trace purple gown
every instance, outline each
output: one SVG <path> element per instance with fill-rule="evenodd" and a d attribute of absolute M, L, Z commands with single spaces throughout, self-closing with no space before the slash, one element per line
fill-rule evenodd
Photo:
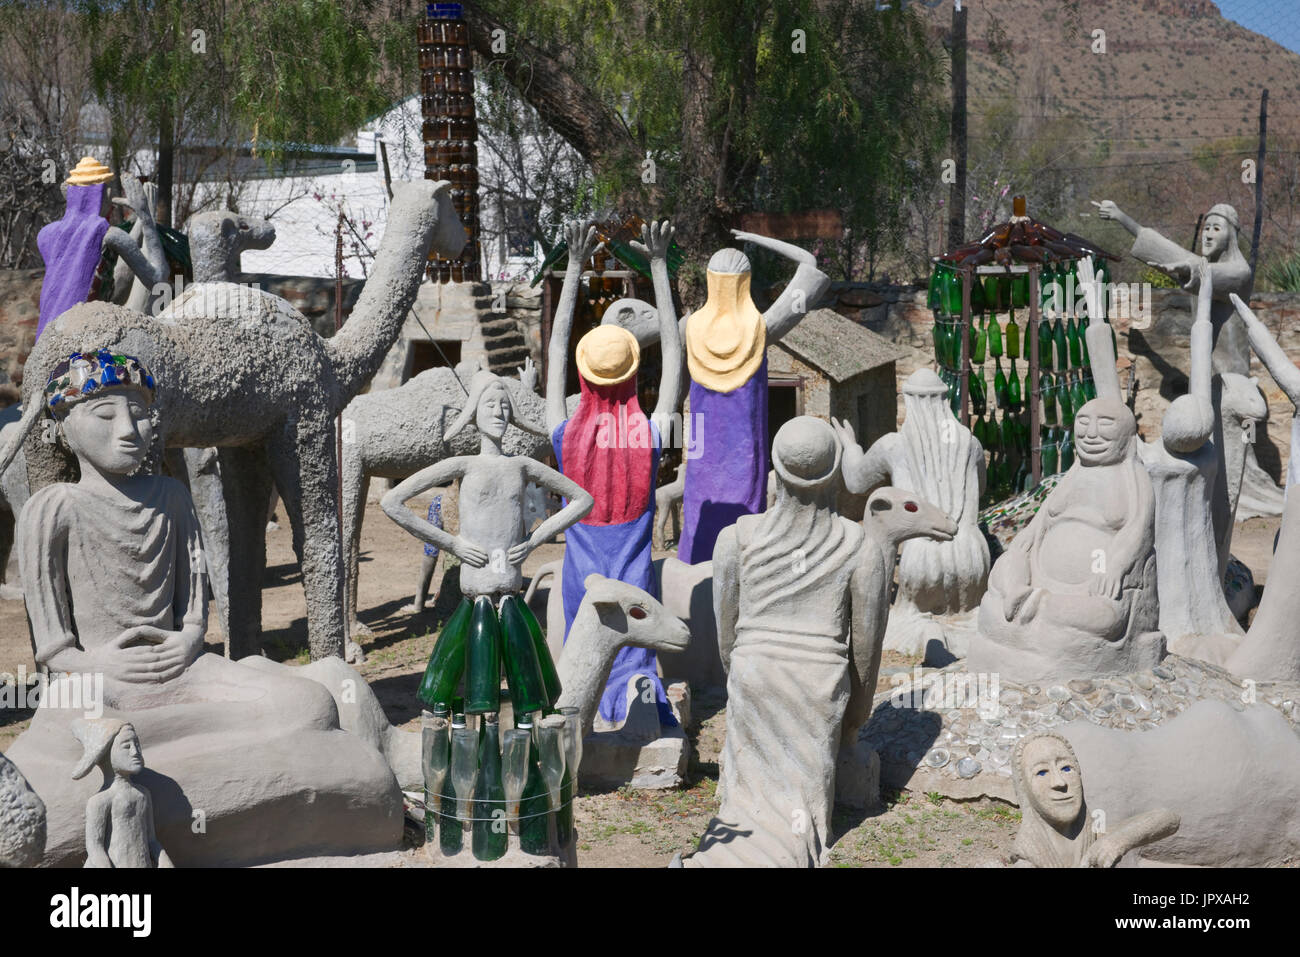
<path fill-rule="evenodd" d="M 745 384 L 728 393 L 715 392 L 692 380 L 690 387 L 690 416 L 696 457 L 689 459 L 685 470 L 683 504 L 683 528 L 677 555 L 684 563 L 695 564 L 711 560 L 718 535 L 741 516 L 765 511 L 769 466 L 767 358 Z"/>
<path fill-rule="evenodd" d="M 47 268 L 41 290 L 37 339 L 49 322 L 73 306 L 87 300 L 102 253 L 102 241 L 109 227 L 109 222 L 100 215 L 106 186 L 102 184 L 67 186 L 65 216 L 41 228 L 37 240 L 38 248 Z"/>
<path fill-rule="evenodd" d="M 658 429 L 650 422 L 652 447 L 649 501 L 639 516 L 627 522 L 609 525 L 588 525 L 580 522 L 566 529 L 561 591 L 564 609 L 566 638 L 585 593 L 584 579 L 593 572 L 639 587 L 657 599 L 658 587 L 651 560 L 651 550 L 654 508 L 653 487 L 659 464 L 661 441 Z M 653 682 L 661 725 L 671 727 L 677 725 L 657 670 L 656 656 L 652 650 L 638 647 L 625 647 L 619 651 L 611 668 L 598 708 L 599 715 L 606 720 L 617 723 L 626 717 L 626 688 L 631 675 L 644 675 Z M 559 470 L 564 473 L 563 454 L 564 433 L 570 421 L 566 419 L 553 433 L 553 447 Z"/>

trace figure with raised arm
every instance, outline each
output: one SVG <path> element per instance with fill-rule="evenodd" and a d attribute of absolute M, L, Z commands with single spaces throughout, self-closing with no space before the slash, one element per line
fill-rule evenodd
<path fill-rule="evenodd" d="M 683 500 L 683 525 L 677 556 L 688 565 L 710 561 L 718 535 L 740 516 L 764 511 L 769 469 L 766 345 L 779 340 L 811 310 L 829 285 L 830 279 L 817 267 L 815 255 L 795 245 L 759 235 L 732 230 L 736 239 L 771 250 L 797 263 L 797 272 L 775 303 L 760 314 L 750 295 L 751 264 L 739 249 L 725 248 L 712 255 L 707 268 L 707 302 L 686 319 L 684 341 L 690 378 L 689 405 L 693 433 L 689 442 L 697 452 L 686 472 Z"/>
<path fill-rule="evenodd" d="M 594 506 L 587 516 L 567 530 L 561 580 L 566 639 L 584 597 L 587 576 L 597 574 L 635 585 L 657 598 L 660 590 L 651 562 L 656 480 L 664 437 L 668 436 L 679 399 L 682 362 L 680 336 L 669 280 L 667 256 L 675 232 L 667 221 L 644 225 L 642 250 L 649 258 L 655 291 L 662 371 L 656 408 L 648 419 L 638 403 L 639 341 L 631 330 L 646 304 L 626 299 L 612 304 L 602 325 L 582 336 L 575 351 L 581 392 L 577 408 L 568 416 L 564 392 L 576 294 L 583 266 L 593 251 L 596 231 L 577 222 L 568 225 L 569 262 L 548 349 L 547 424 L 560 472 L 593 495 Z M 648 648 L 629 646 L 619 651 L 611 669 L 599 704 L 599 718 L 615 724 L 626 718 L 628 681 L 635 675 L 644 675 L 653 685 L 661 723 L 671 728 L 677 724 L 658 673 L 655 652 Z"/>

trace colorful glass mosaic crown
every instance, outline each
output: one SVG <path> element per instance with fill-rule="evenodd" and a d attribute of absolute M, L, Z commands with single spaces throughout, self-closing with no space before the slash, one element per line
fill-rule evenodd
<path fill-rule="evenodd" d="M 107 390 L 131 388 L 144 392 L 152 403 L 155 385 L 154 378 L 136 357 L 114 353 L 101 348 L 84 352 L 75 352 L 57 365 L 49 377 L 45 390 L 46 403 L 51 413 L 65 412 L 71 405 Z"/>

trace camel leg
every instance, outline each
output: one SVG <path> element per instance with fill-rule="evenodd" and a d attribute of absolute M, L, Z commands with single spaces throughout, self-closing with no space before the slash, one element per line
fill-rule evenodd
<path fill-rule="evenodd" d="M 346 575 L 345 609 L 347 616 L 349 634 L 355 636 L 371 635 L 370 629 L 358 621 L 358 587 L 361 532 L 370 477 L 365 474 L 356 442 L 344 444 L 343 467 L 343 517 L 347 546 L 344 558 Z"/>
<path fill-rule="evenodd" d="M 229 621 L 229 561 L 230 557 L 229 524 L 217 450 L 210 448 L 168 449 L 169 466 L 177 477 L 185 476 L 200 525 L 209 579 L 220 625 L 224 629 Z M 183 458 L 183 472 L 178 472 L 173 464 L 173 453 L 179 458 Z"/>
<path fill-rule="evenodd" d="M 264 449 L 259 446 L 218 448 L 228 534 L 226 556 L 236 556 L 235 562 L 228 561 L 226 578 L 227 598 L 225 612 L 218 603 L 221 627 L 226 637 L 226 656 L 234 660 L 262 653 L 261 636 L 262 588 L 266 562 L 265 504 L 270 493 L 271 476 Z"/>
<path fill-rule="evenodd" d="M 310 655 L 313 661 L 344 654 L 343 572 L 337 504 L 338 500 L 335 434 L 332 420 L 323 414 L 304 409 L 300 418 L 290 420 L 268 443 L 268 452 L 275 483 L 292 526 L 294 550 L 299 559 L 306 601 Z"/>

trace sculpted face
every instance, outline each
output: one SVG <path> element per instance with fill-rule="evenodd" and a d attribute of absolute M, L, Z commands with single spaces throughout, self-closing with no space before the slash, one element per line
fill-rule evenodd
<path fill-rule="evenodd" d="M 1136 424 L 1131 412 L 1120 401 L 1104 399 L 1095 399 L 1088 402 L 1076 413 L 1074 429 L 1076 453 L 1081 464 L 1086 467 L 1114 464 L 1122 460 L 1128 452 L 1132 439 L 1136 433 Z"/>
<path fill-rule="evenodd" d="M 1207 215 L 1203 223 L 1201 235 L 1202 255 L 1211 261 L 1217 261 L 1227 249 L 1232 237 L 1230 224 L 1221 216 L 1217 215 Z"/>
<path fill-rule="evenodd" d="M 118 733 L 112 745 L 111 756 L 112 767 L 115 772 L 127 775 L 134 775 L 143 770 L 144 764 L 141 750 L 137 734 L 132 726 L 126 725 Z"/>
<path fill-rule="evenodd" d="M 101 472 L 122 475 L 129 474 L 137 469 L 148 453 L 153 435 L 153 428 L 146 399 L 142 393 L 134 390 L 117 390 L 82 401 L 73 406 L 62 422 L 63 434 L 72 452 Z"/>
<path fill-rule="evenodd" d="M 1030 742 L 1024 749 L 1022 770 L 1028 787 L 1030 803 L 1043 819 L 1056 829 L 1063 829 L 1076 821 L 1083 809 L 1083 793 L 1077 760 L 1069 748 L 1060 740 L 1051 736 L 1043 736 Z"/>
<path fill-rule="evenodd" d="M 510 418 L 510 402 L 504 386 L 495 385 L 485 389 L 480 397 L 476 410 L 476 426 L 482 434 L 500 440 L 504 437 Z"/>

